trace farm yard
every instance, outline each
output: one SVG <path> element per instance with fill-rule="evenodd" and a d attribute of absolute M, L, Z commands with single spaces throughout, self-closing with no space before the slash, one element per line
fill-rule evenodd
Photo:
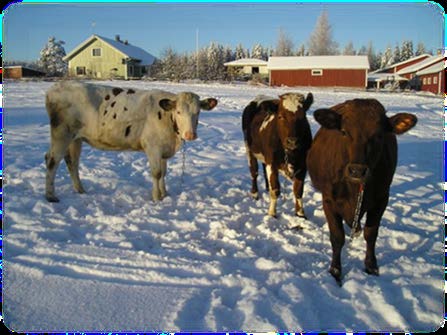
<path fill-rule="evenodd" d="M 56 175 L 56 189 L 61 202 L 53 204 L 45 200 L 45 170 L 44 155 L 49 145 L 49 124 L 45 109 L 45 93 L 52 83 L 40 81 L 4 82 L 4 131 L 3 318 L 6 325 L 15 332 L 132 331 L 240 331 L 247 332 L 306 331 L 352 332 L 369 331 L 398 332 L 435 331 L 444 321 L 443 150 L 443 100 L 438 96 L 425 94 L 391 93 L 308 87 L 286 88 L 261 87 L 240 84 L 104 81 L 111 86 L 196 92 L 201 98 L 214 97 L 220 102 L 214 110 L 201 112 L 197 140 L 189 143 L 168 162 L 167 187 L 170 195 L 158 204 L 151 201 L 151 179 L 146 156 L 142 153 L 101 151 L 84 144 L 81 156 L 80 174 L 87 194 L 75 194 L 64 162 Z M 320 196 L 307 177 L 303 199 L 308 221 L 293 216 L 292 184 L 281 178 L 282 194 L 278 202 L 278 219 L 267 217 L 269 197 L 259 177 L 261 196 L 258 202 L 249 197 L 250 178 L 241 128 L 241 114 L 248 102 L 259 94 L 274 96 L 290 91 L 314 95 L 314 103 L 307 112 L 313 135 L 319 127 L 311 115 L 314 110 L 359 97 L 377 98 L 392 115 L 399 112 L 415 113 L 419 120 L 415 128 L 398 138 L 399 158 L 387 209 L 383 217 L 376 248 L 381 276 L 368 276 L 363 270 L 365 243 L 362 237 L 347 243 L 342 254 L 343 286 L 339 287 L 328 272 L 331 256 L 331 248 Z"/>

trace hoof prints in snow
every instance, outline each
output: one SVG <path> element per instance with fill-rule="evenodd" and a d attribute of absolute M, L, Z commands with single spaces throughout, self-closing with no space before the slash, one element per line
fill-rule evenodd
<path fill-rule="evenodd" d="M 177 154 L 168 164 L 167 181 L 169 196 L 157 204 L 150 201 L 150 174 L 146 158 L 141 153 L 100 151 L 83 144 L 80 172 L 87 193 L 81 195 L 74 192 L 64 166 L 55 182 L 62 198 L 59 204 L 48 204 L 44 199 L 45 167 L 42 154 L 49 148 L 49 126 L 42 94 L 51 84 L 43 82 L 7 82 L 9 107 L 5 111 L 5 167 L 4 286 L 3 295 L 5 324 L 17 331 L 94 331 L 99 329 L 130 331 L 277 331 L 334 329 L 343 332 L 348 328 L 360 331 L 426 331 L 437 329 L 443 319 L 443 276 L 442 195 L 439 189 L 442 160 L 438 122 L 442 117 L 442 100 L 409 95 L 350 92 L 312 91 L 315 101 L 308 115 L 314 135 L 318 126 L 311 115 L 314 110 L 358 97 L 375 97 L 392 113 L 401 112 L 415 113 L 421 122 L 405 137 L 399 137 L 399 163 L 377 243 L 377 253 L 381 276 L 368 276 L 363 270 L 365 242 L 361 237 L 354 240 L 343 255 L 345 274 L 342 288 L 338 287 L 328 272 L 330 253 L 329 235 L 321 205 L 321 197 L 306 180 L 303 200 L 309 217 L 305 223 L 293 216 L 292 187 L 286 183 L 278 203 L 279 219 L 265 217 L 269 197 L 260 178 L 259 201 L 249 198 L 250 179 L 241 129 L 241 113 L 245 105 L 258 94 L 276 96 L 288 90 L 235 85 L 201 84 L 138 83 L 146 89 L 157 88 L 175 92 L 190 90 L 202 96 L 221 96 L 215 111 L 201 113 L 197 139 L 186 146 L 185 176 L 182 184 L 182 154 Z M 118 86 L 128 95 L 133 83 L 114 81 L 106 84 Z M 36 92 L 23 101 L 22 91 Z"/>

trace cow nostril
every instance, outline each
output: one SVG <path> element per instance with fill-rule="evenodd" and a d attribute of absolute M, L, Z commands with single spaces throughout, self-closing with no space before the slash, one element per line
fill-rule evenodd
<path fill-rule="evenodd" d="M 292 149 L 293 149 L 297 148 L 298 144 L 298 142 L 297 138 L 293 137 L 290 137 L 286 139 L 286 142 L 287 148 Z"/>

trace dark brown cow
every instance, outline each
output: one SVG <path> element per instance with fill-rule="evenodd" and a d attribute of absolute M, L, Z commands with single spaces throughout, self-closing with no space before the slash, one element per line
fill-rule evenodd
<path fill-rule="evenodd" d="M 287 178 L 293 181 L 293 190 L 295 198 L 295 212 L 297 216 L 305 217 L 302 201 L 304 179 L 306 174 L 306 155 L 312 141 L 312 136 L 306 113 L 313 101 L 313 97 L 310 92 L 306 98 L 301 94 L 295 93 L 288 93 L 281 95 L 278 99 L 259 96 L 244 109 L 242 120 L 242 125 L 252 182 L 251 195 L 258 200 L 257 178 L 258 174 L 258 159 L 263 163 L 266 180 L 266 186 L 269 190 L 270 198 L 270 205 L 268 214 L 276 218 L 276 209 L 277 199 L 280 193 L 280 187 L 278 177 L 278 172 L 282 172 Z"/>
<path fill-rule="evenodd" d="M 375 245 L 382 216 L 388 203 L 390 187 L 397 163 L 397 143 L 395 134 L 403 134 L 414 126 L 418 120 L 415 115 L 403 113 L 388 117 L 383 106 L 376 99 L 354 99 L 337 105 L 329 109 L 321 109 L 314 112 L 315 119 L 321 126 L 315 137 L 307 158 L 307 165 L 313 185 L 322 192 L 323 200 L 323 207 L 329 227 L 332 250 L 332 261 L 329 271 L 339 284 L 341 284 L 341 251 L 345 241 L 345 235 L 343 225 L 343 219 L 352 229 L 360 185 L 362 185 L 364 192 L 359 214 L 361 219 L 366 212 L 366 221 L 363 234 L 367 244 L 365 262 L 365 271 L 369 274 L 378 275 L 379 271 L 375 254 Z"/>

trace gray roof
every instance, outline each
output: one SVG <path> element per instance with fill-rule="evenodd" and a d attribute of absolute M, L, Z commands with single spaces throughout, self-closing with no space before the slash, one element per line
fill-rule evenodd
<path fill-rule="evenodd" d="M 79 45 L 68 54 L 64 58 L 64 60 L 68 60 L 74 57 L 82 48 L 96 39 L 99 39 L 103 41 L 119 52 L 125 57 L 141 61 L 140 65 L 150 65 L 154 62 L 155 58 L 154 56 L 142 49 L 136 46 L 132 45 L 128 43 L 126 44 L 123 42 L 97 35 L 93 35 Z"/>

